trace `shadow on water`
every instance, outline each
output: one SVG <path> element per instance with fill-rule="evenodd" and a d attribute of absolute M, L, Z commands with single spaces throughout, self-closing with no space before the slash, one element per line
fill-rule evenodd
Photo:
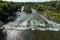
<path fill-rule="evenodd" d="M 60 40 L 59 36 L 60 38 L 60 31 L 56 32 L 57 31 L 43 31 L 37 30 L 31 31 L 33 30 L 25 30 L 23 33 L 23 40 Z"/>

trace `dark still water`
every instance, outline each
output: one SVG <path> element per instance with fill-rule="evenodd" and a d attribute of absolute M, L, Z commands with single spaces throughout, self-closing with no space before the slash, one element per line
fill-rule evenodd
<path fill-rule="evenodd" d="M 7 33 L 8 34 L 0 33 L 0 40 L 60 40 L 60 31 L 56 31 L 58 32 L 54 31 L 46 31 L 34 30 L 35 31 L 29 30 L 20 31 L 18 30 L 8 30 Z"/>

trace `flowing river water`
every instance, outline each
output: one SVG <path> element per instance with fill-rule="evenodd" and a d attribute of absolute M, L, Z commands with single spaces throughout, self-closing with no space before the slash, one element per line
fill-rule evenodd
<path fill-rule="evenodd" d="M 39 32 L 40 31 L 36 31 L 36 32 L 33 30 L 42 30 L 40 32 L 43 31 L 48 30 L 59 31 L 60 29 L 60 24 L 57 23 L 49 20 L 43 15 L 41 14 L 37 14 L 36 9 L 35 11 L 32 7 L 31 11 L 32 9 L 32 13 L 31 14 L 27 14 L 24 12 L 23 11 L 24 7 L 22 7 L 21 12 L 17 12 L 16 16 L 16 20 L 13 22 L 9 22 L 9 23 L 4 25 L 3 27 L 5 27 L 5 30 L 3 31 L 6 31 L 6 40 L 40 40 L 38 36 L 37 36 L 39 33 L 40 36 Z M 43 35 L 44 35 L 44 34 L 40 33 Z M 45 32 L 46 36 L 47 34 Z M 27 30 L 29 31 L 24 31 Z M 37 33 L 38 33 L 37 35 L 36 33 Z M 35 33 L 36 35 L 35 37 Z M 32 30 L 34 31 L 31 31 Z M 29 36 L 30 36 L 30 37 L 29 38 Z M 42 40 L 43 40 L 43 39 L 42 38 Z M 48 39 L 47 38 L 47 40 L 48 40 Z"/>

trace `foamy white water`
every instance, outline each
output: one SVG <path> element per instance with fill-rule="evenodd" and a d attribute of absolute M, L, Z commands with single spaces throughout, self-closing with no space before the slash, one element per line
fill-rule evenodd
<path fill-rule="evenodd" d="M 32 9 L 32 13 L 31 14 L 27 14 L 23 12 L 24 7 L 22 7 L 22 10 L 21 10 L 22 12 L 17 12 L 17 16 L 16 16 L 17 18 L 15 22 L 11 22 L 3 26 L 7 29 L 20 29 L 20 30 L 25 30 L 25 29 L 28 29 L 31 28 L 31 29 L 44 29 L 44 30 L 54 30 L 55 32 L 56 30 L 60 30 L 60 24 L 57 23 L 50 20 L 49 20 L 43 15 L 42 14 L 37 14 L 36 10 Z M 45 20 L 47 23 L 45 23 Z M 47 24 L 47 27 L 46 27 Z M 41 26 L 39 27 L 39 26 Z M 55 30 L 55 29 L 57 29 Z M 51 27 L 50 27 L 51 26 Z"/>
<path fill-rule="evenodd" d="M 7 36 L 6 40 L 22 40 L 22 31 L 11 30 L 7 30 Z"/>

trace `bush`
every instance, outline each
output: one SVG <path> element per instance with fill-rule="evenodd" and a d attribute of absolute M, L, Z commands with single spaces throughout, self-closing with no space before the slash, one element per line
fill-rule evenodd
<path fill-rule="evenodd" d="M 7 17 L 8 19 L 8 14 L 5 12 L 4 11 L 1 7 L 0 9 L 0 20 L 2 21 L 6 21 Z"/>
<path fill-rule="evenodd" d="M 29 13 L 33 12 L 31 11 L 31 7 L 27 5 L 28 6 L 24 6 L 24 12 Z"/>

